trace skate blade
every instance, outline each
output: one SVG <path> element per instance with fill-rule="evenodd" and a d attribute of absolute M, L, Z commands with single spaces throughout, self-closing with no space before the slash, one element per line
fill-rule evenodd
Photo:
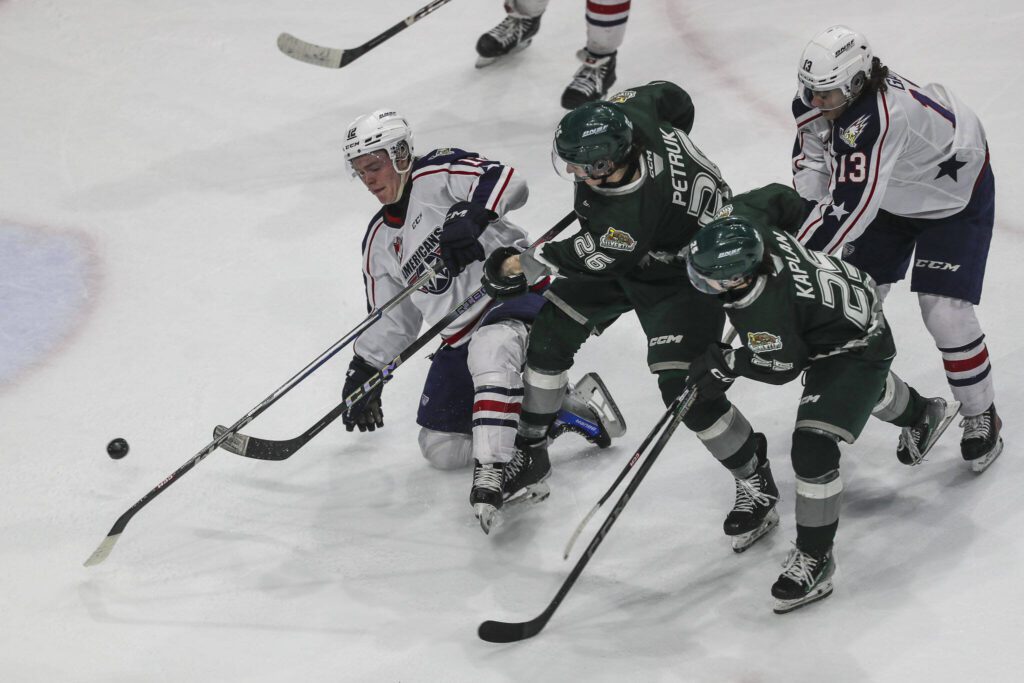
<path fill-rule="evenodd" d="M 506 509 L 531 505 L 544 501 L 550 496 L 550 489 L 548 485 L 545 481 L 540 481 L 529 485 L 518 491 L 503 502 L 503 509 Z"/>
<path fill-rule="evenodd" d="M 775 508 L 772 508 L 759 526 L 759 527 L 752 531 L 732 537 L 732 547 L 735 553 L 741 553 L 750 547 L 762 537 L 778 526 L 779 522 L 779 516 Z"/>
<path fill-rule="evenodd" d="M 591 372 L 583 376 L 575 385 L 575 390 L 584 396 L 586 403 L 597 415 L 608 434 L 612 438 L 619 438 L 626 434 L 627 426 L 622 414 L 602 380 L 598 374 Z"/>
<path fill-rule="evenodd" d="M 524 41 L 511 50 L 506 54 L 495 57 L 484 57 L 478 55 L 475 64 L 475 68 L 484 68 L 493 64 L 498 61 L 520 52 L 531 44 L 532 38 Z"/>
<path fill-rule="evenodd" d="M 785 600 L 777 599 L 773 611 L 777 614 L 784 614 L 790 612 L 807 605 L 824 599 L 833 593 L 833 585 L 831 579 L 827 581 L 818 585 L 810 592 L 806 596 L 792 600 Z"/>
<path fill-rule="evenodd" d="M 1003 441 L 1000 435 L 994 448 L 986 455 L 969 462 L 973 472 L 979 474 L 985 471 L 999 456 L 1003 449 Z"/>
<path fill-rule="evenodd" d="M 492 505 L 484 503 L 477 503 L 474 507 L 474 512 L 484 533 L 489 535 L 491 529 L 496 529 L 500 526 L 501 518 L 499 510 Z"/>
<path fill-rule="evenodd" d="M 931 434 L 927 443 L 926 443 L 923 451 L 918 451 L 912 441 L 907 442 L 909 455 L 912 461 L 903 463 L 909 466 L 917 466 L 923 463 L 926 457 L 934 445 L 947 429 L 949 425 L 958 413 L 961 403 L 956 400 L 946 403 L 942 420 L 939 422 Z"/>

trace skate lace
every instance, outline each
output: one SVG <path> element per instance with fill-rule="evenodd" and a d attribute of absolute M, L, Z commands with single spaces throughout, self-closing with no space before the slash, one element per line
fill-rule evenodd
<path fill-rule="evenodd" d="M 479 467 L 476 471 L 474 477 L 474 487 L 499 492 L 502 490 L 502 469 L 494 467 Z"/>
<path fill-rule="evenodd" d="M 992 422 L 990 414 L 988 411 L 976 416 L 966 416 L 961 420 L 960 425 L 964 430 L 963 440 L 980 439 L 987 439 L 991 431 Z"/>
<path fill-rule="evenodd" d="M 768 506 L 778 498 L 769 494 L 762 490 L 763 481 L 760 475 L 755 475 L 746 479 L 735 479 L 736 491 L 736 502 L 734 506 L 734 511 L 753 512 L 756 506 Z"/>
<path fill-rule="evenodd" d="M 530 20 L 518 18 L 513 16 L 508 16 L 487 33 L 505 47 L 515 44 L 526 31 Z"/>
<path fill-rule="evenodd" d="M 611 60 L 605 59 L 605 61 L 599 63 L 593 64 L 584 63 L 577 71 L 573 79 L 568 88 L 587 94 L 589 96 L 603 92 L 603 85 L 605 73 Z"/>
<path fill-rule="evenodd" d="M 799 548 L 794 548 L 790 553 L 783 565 L 783 571 L 782 576 L 790 579 L 801 585 L 810 586 L 814 580 L 814 572 L 818 564 L 818 560 L 812 556 L 799 550 Z"/>

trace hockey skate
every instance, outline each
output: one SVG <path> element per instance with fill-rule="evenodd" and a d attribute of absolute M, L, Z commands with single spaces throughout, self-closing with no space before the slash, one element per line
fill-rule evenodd
<path fill-rule="evenodd" d="M 566 396 L 548 433 L 550 439 L 554 439 L 567 432 L 579 434 L 592 443 L 603 449 L 609 447 L 612 439 L 622 437 L 626 432 L 626 423 L 617 405 L 601 379 L 596 373 L 587 373 L 574 385 L 569 385 Z"/>
<path fill-rule="evenodd" d="M 763 434 L 755 432 L 757 458 L 760 464 L 750 477 L 743 479 L 735 478 L 736 496 L 734 506 L 726 518 L 723 525 L 725 534 L 731 537 L 733 550 L 738 553 L 743 552 L 779 524 L 779 516 L 775 508 L 780 496 L 766 456 L 767 444 Z"/>
<path fill-rule="evenodd" d="M 478 57 L 475 66 L 481 68 L 490 65 L 500 58 L 522 50 L 529 46 L 533 37 L 539 29 L 541 16 L 533 18 L 510 14 L 496 26 L 479 38 L 476 47 Z"/>
<path fill-rule="evenodd" d="M 616 53 L 602 56 L 593 55 L 587 49 L 578 51 L 577 56 L 583 63 L 574 75 L 573 79 L 563 92 L 561 100 L 562 106 L 566 109 L 572 110 L 585 103 L 602 99 L 616 79 Z"/>
<path fill-rule="evenodd" d="M 987 410 L 976 416 L 964 417 L 959 424 L 964 430 L 961 442 L 961 451 L 963 459 L 967 461 L 974 472 L 980 473 L 986 470 L 1002 452 L 1003 446 L 1003 441 L 1000 434 L 1002 422 L 996 411 L 993 403 Z"/>
<path fill-rule="evenodd" d="M 956 415 L 960 406 L 960 401 L 953 401 L 948 403 L 941 397 L 926 399 L 926 406 L 920 418 L 912 425 L 902 429 L 897 450 L 897 458 L 901 463 L 911 466 L 919 465 Z"/>
<path fill-rule="evenodd" d="M 784 614 L 811 603 L 828 597 L 833 591 L 832 577 L 835 571 L 835 560 L 831 549 L 819 554 L 811 554 L 794 547 L 783 566 L 784 570 L 772 587 L 771 591 L 776 600 L 774 610 L 775 614 Z"/>
<path fill-rule="evenodd" d="M 516 454 L 509 463 L 482 464 L 475 460 L 473 483 L 469 500 L 482 529 L 486 535 L 501 524 L 503 516 L 511 508 L 543 501 L 550 495 L 550 489 L 544 480 L 550 475 L 550 465 L 546 444 L 536 445 L 517 445 Z"/>

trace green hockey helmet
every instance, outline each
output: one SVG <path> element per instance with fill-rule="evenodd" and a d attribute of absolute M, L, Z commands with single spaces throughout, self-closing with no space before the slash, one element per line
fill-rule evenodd
<path fill-rule="evenodd" d="M 756 274 L 763 260 L 765 249 L 763 238 L 751 222 L 739 216 L 729 216 L 714 220 L 699 230 L 690 243 L 687 264 L 688 275 L 692 284 L 700 291 L 712 294 L 719 294 L 748 283 Z"/>
<path fill-rule="evenodd" d="M 606 177 L 629 162 L 634 149 L 633 123 L 616 105 L 602 101 L 584 103 L 564 116 L 556 129 L 552 149 L 552 162 L 557 173 L 564 178 L 579 181 Z"/>

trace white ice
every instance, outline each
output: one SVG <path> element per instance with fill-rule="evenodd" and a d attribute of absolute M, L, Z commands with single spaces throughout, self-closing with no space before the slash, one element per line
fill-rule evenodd
<path fill-rule="evenodd" d="M 1019 442 L 1024 358 L 1018 286 L 1023 222 L 1020 45 L 1024 11 L 1011 0 L 722 3 L 661 0 L 636 1 L 619 64 L 619 88 L 660 78 L 682 83 L 697 104 L 694 138 L 737 190 L 787 179 L 793 127 L 788 110 L 799 52 L 812 34 L 837 22 L 865 31 L 881 58 L 910 79 L 945 83 L 978 111 L 987 129 L 998 187 L 997 222 L 981 316 L 988 337 L 1007 449 L 986 474 L 974 476 L 960 459 L 955 426 L 922 468 L 905 468 L 895 458 L 896 429 L 874 422 L 842 459 L 846 493 L 837 543 L 839 570 L 831 599 L 783 617 L 772 614 L 769 589 L 793 540 L 793 479 L 787 455 L 798 387 L 738 386 L 731 395 L 768 439 L 782 490 L 782 529 L 742 556 L 732 553 L 719 525 L 732 500 L 732 481 L 684 429 L 666 449 L 547 628 L 531 641 L 498 647 L 476 638 L 482 619 L 527 620 L 546 607 L 605 513 L 588 527 L 569 562 L 560 559 L 569 532 L 610 484 L 662 411 L 655 382 L 646 370 L 639 326 L 629 317 L 586 345 L 574 371 L 599 370 L 624 408 L 631 431 L 608 452 L 596 452 L 574 436 L 555 444 L 551 497 L 490 538 L 480 533 L 468 504 L 469 472 L 434 472 L 418 456 L 413 422 L 426 360 L 409 361 L 383 394 L 387 427 L 376 434 L 348 434 L 336 423 L 284 463 L 256 462 L 217 450 L 135 516 L 105 564 L 81 566 L 119 515 L 207 444 L 214 425 L 236 421 L 364 317 L 358 246 L 376 200 L 345 174 L 340 150 L 347 121 L 380 106 L 398 107 L 414 122 L 418 150 L 456 145 L 513 163 L 530 179 L 532 199 L 516 216 L 536 237 L 570 209 L 571 189 L 550 169 L 549 143 L 584 34 L 583 1 L 552 3 L 533 47 L 487 70 L 473 69 L 475 37 L 501 18 L 500 0 L 457 0 L 339 72 L 304 64 L 279 54 L 274 41 L 281 30 L 333 47 L 356 46 L 415 10 L 422 0 L 202 2 L 0 1 L 0 679 L 4 681 L 1014 681 L 1020 679 L 1023 592 Z M 298 434 L 339 401 L 347 350 L 249 425 L 250 433 L 281 439 Z M 886 301 L 901 349 L 894 368 L 927 394 L 948 394 L 938 356 L 905 285 Z M 116 435 L 132 443 L 127 459 L 110 461 L 103 448 Z"/>

